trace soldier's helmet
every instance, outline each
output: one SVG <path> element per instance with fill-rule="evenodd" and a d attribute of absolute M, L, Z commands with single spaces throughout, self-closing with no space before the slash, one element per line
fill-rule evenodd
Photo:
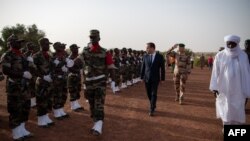
<path fill-rule="evenodd" d="M 76 45 L 78 44 L 73 44 L 71 45 L 70 46 L 70 50 L 81 48 Z"/>

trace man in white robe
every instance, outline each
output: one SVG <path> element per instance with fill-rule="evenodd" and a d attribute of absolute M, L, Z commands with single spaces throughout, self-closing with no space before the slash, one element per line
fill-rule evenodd
<path fill-rule="evenodd" d="M 246 123 L 245 108 L 245 99 L 250 97 L 250 67 L 248 62 L 248 58 L 246 53 L 240 49 L 239 42 L 240 44 L 240 37 L 233 35 L 224 36 L 224 40 L 226 44 L 225 49 L 217 54 L 215 57 L 209 89 L 216 95 L 216 112 L 217 118 L 221 118 L 224 125 L 237 125 Z"/>

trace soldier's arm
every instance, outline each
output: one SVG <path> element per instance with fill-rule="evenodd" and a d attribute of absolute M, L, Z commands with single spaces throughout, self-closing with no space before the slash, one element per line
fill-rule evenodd
<path fill-rule="evenodd" d="M 167 49 L 166 53 L 168 56 L 176 47 L 177 49 L 178 44 L 176 44 L 168 50 Z"/>
<path fill-rule="evenodd" d="M 6 75 L 7 75 L 12 78 L 22 78 L 23 74 L 23 72 L 21 71 L 16 71 L 12 69 L 11 64 L 12 66 L 11 61 L 11 57 L 9 55 L 5 54 L 4 54 L 1 60 L 3 61 L 1 61 L 2 63 L 2 72 Z"/>
<path fill-rule="evenodd" d="M 42 70 L 44 70 L 43 67 L 43 63 L 42 56 L 37 55 L 33 55 L 34 64 L 36 69 L 35 75 L 39 77 L 44 77 L 42 76 L 46 74 L 43 73 L 46 73 Z"/>

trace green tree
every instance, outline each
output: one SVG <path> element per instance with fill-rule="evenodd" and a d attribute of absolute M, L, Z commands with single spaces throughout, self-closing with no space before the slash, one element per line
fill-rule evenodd
<path fill-rule="evenodd" d="M 35 51 L 37 51 L 39 50 L 38 43 L 39 38 L 45 37 L 45 31 L 44 33 L 41 29 L 40 31 L 35 24 L 26 27 L 25 25 L 21 24 L 16 24 L 16 26 L 10 26 L 12 27 L 7 26 L 3 28 L 1 32 L 2 36 L 2 38 L 0 38 L 0 44 L 1 48 L 0 55 L 6 51 L 7 50 L 8 50 L 7 44 L 7 40 L 10 35 L 13 34 L 17 35 L 20 38 L 24 39 L 28 42 L 32 42 L 37 45 L 37 48 L 35 48 Z"/>

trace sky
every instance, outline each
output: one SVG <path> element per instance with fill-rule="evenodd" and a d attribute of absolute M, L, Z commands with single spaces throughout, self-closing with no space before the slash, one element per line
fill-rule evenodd
<path fill-rule="evenodd" d="M 36 24 L 38 28 L 44 31 L 51 42 L 55 42 L 59 41 L 67 44 L 68 46 L 74 43 L 81 47 L 86 46 L 89 41 L 89 31 L 92 29 L 99 29 L 101 38 L 100 44 L 105 48 L 121 48 L 125 47 L 140 50 L 145 50 L 147 42 L 154 42 L 158 51 L 166 51 L 176 43 L 184 43 L 186 47 L 195 52 L 217 52 L 220 46 L 225 46 L 223 39 L 225 35 L 234 34 L 241 37 L 241 48 L 244 48 L 244 41 L 250 38 L 250 0 L 0 0 L 0 29 L 6 26 L 13 26 L 18 23 L 26 25 Z"/>

